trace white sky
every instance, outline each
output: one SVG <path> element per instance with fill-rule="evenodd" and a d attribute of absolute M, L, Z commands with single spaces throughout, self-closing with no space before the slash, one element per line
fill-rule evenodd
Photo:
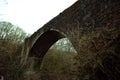
<path fill-rule="evenodd" d="M 32 33 L 31 34 L 41 27 L 46 23 L 52 19 L 54 17 L 64 10 L 70 6 L 75 2 L 78 0 L 0 0 L 0 21 L 8 21 L 15 25 L 17 25 L 22 28 L 22 29 L 28 33 Z"/>

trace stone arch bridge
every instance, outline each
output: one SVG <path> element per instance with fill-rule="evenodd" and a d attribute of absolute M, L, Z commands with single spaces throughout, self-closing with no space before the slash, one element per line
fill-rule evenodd
<path fill-rule="evenodd" d="M 28 57 L 35 57 L 35 61 L 34 68 L 37 69 L 40 67 L 37 65 L 40 65 L 43 58 L 48 49 L 57 41 L 62 38 L 67 38 L 70 40 L 74 47 L 76 51 L 80 54 L 83 54 L 81 53 L 80 52 L 82 43 L 81 40 L 84 36 L 91 37 L 93 37 L 92 38 L 91 42 L 96 43 L 96 41 L 100 39 L 97 38 L 93 39 L 94 37 L 90 35 L 92 34 L 96 34 L 96 32 L 100 32 L 100 31 L 104 30 L 103 33 L 107 28 L 110 32 L 110 30 L 114 30 L 120 32 L 120 0 L 79 0 L 72 5 L 72 6 L 65 10 L 42 27 L 33 34 L 28 38 L 25 41 L 22 52 L 21 66 L 23 66 L 26 64 Z M 101 48 L 105 45 L 103 44 L 106 40 L 102 40 L 104 41 L 101 43 L 99 42 L 97 42 L 99 44 L 93 44 L 98 51 L 100 46 Z M 88 49 L 92 51 L 92 48 Z M 107 33 L 104 34 L 107 35 Z M 118 35 L 115 36 L 118 37 Z M 88 44 L 87 41 L 86 44 Z M 105 39 L 107 38 L 103 38 Z M 101 40 L 101 37 L 100 38 Z M 108 41 L 109 43 L 109 40 Z"/>

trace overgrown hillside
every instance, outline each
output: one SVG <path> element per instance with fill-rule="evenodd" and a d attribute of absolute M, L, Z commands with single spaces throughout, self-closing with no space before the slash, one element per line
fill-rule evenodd
<path fill-rule="evenodd" d="M 60 40 L 50 48 L 45 57 L 41 66 L 40 71 L 37 72 L 39 73 L 33 73 L 35 72 L 31 70 L 33 70 L 32 67 L 20 69 L 19 64 L 20 64 L 21 54 L 22 45 L 24 41 L 24 39 L 28 36 L 23 30 L 16 26 L 15 26 L 8 22 L 0 22 L 0 34 L 1 32 L 0 39 L 0 75 L 2 78 L 3 76 L 5 80 L 40 80 L 56 80 L 63 79 L 61 80 L 71 79 L 75 79 L 76 77 L 75 72 L 76 74 L 76 70 L 75 63 L 76 62 L 74 57 L 77 55 L 76 51 L 74 49 L 68 40 L 69 39 L 64 39 Z M 34 62 L 33 61 L 32 59 L 30 63 Z M 73 76 L 70 76 L 71 75 Z"/>
<path fill-rule="evenodd" d="M 27 36 L 27 34 L 20 28 L 11 24 L 12 23 L 6 22 L 0 22 L 0 76 L 3 76 L 5 80 L 12 80 L 15 78 L 13 77 L 18 77 L 18 73 L 17 72 L 19 69 L 19 65 L 20 57 L 22 46 L 24 40 Z"/>
<path fill-rule="evenodd" d="M 20 28 L 15 26 L 8 22 L 0 22 L 0 76 L 4 78 L 4 80 L 119 80 L 120 72 L 120 29 L 117 27 L 104 27 L 94 28 L 96 29 L 88 34 L 86 34 L 82 35 L 80 39 L 78 39 L 80 47 L 79 46 L 80 52 L 78 53 L 77 54 L 72 45 L 68 40 L 69 39 L 64 39 L 60 40 L 51 47 L 48 51 L 43 60 L 42 64 L 40 68 L 40 71 L 36 72 L 35 73 L 33 67 L 32 63 L 34 63 L 33 59 L 30 60 L 31 65 L 26 65 L 25 68 L 21 69 L 19 68 L 21 51 L 24 40 L 28 35 L 21 29 Z"/>

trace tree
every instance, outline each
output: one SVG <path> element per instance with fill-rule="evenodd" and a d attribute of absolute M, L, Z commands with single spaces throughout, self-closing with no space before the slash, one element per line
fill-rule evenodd
<path fill-rule="evenodd" d="M 8 42 L 20 43 L 24 41 L 23 40 L 27 37 L 28 33 L 27 35 L 22 29 L 17 26 L 15 26 L 8 22 L 2 21 L 4 22 L 0 22 L 0 39 L 5 41 Z"/>
<path fill-rule="evenodd" d="M 24 80 L 20 78 L 22 77 L 17 78 L 19 77 L 18 76 L 22 75 L 21 72 L 18 72 L 17 71 L 19 70 L 19 64 L 21 52 L 22 46 L 22 44 L 24 40 L 28 35 L 20 28 L 17 26 L 15 26 L 8 22 L 2 21 L 4 22 L 0 22 L 0 76 L 3 76 L 5 80 Z M 16 71 L 17 73 L 16 75 Z"/>

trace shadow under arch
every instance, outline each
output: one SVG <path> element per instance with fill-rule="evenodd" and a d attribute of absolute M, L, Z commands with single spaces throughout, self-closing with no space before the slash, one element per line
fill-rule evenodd
<path fill-rule="evenodd" d="M 45 32 L 40 36 L 39 37 L 35 42 L 31 48 L 28 55 L 28 59 L 30 57 L 34 57 L 34 61 L 33 68 L 36 72 L 37 71 L 40 69 L 40 66 L 44 57 L 46 53 L 52 45 L 60 39 L 67 37 L 62 33 L 55 30 L 49 30 Z"/>

